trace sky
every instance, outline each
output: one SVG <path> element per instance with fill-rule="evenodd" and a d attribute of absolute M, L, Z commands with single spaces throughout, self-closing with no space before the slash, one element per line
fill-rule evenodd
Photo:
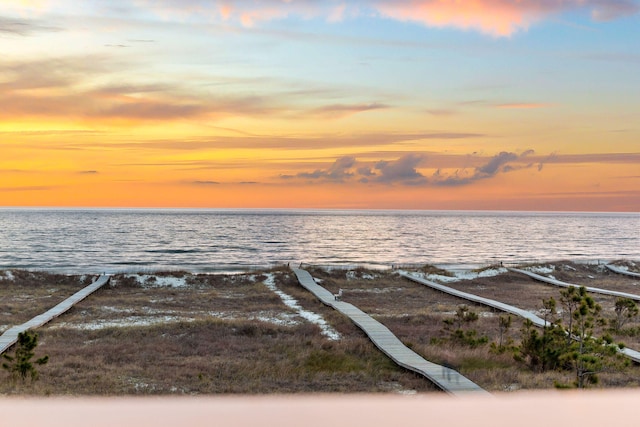
<path fill-rule="evenodd" d="M 640 0 L 357 0 L 353 1 L 271 0 L 236 1 L 196 0 L 84 0 L 0 0 L 0 206 L 371 209 L 594 211 L 640 212 Z"/>

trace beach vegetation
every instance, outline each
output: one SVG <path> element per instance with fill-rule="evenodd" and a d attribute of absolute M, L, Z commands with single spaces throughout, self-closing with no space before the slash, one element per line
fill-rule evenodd
<path fill-rule="evenodd" d="M 444 330 L 447 335 L 449 340 L 456 343 L 473 347 L 475 347 L 486 344 L 489 338 L 483 335 L 479 335 L 477 330 L 471 328 L 470 325 L 478 320 L 479 316 L 466 305 L 459 305 L 453 317 L 443 319 L 443 323 L 445 324 Z"/>
<path fill-rule="evenodd" d="M 615 314 L 615 318 L 611 319 L 610 324 L 612 328 L 615 332 L 620 332 L 626 323 L 638 316 L 639 310 L 637 305 L 635 301 L 629 298 L 618 298 L 615 303 L 615 307 L 614 310 Z"/>
<path fill-rule="evenodd" d="M 35 354 L 35 350 L 38 344 L 38 334 L 32 331 L 26 331 L 18 334 L 18 336 L 13 357 L 4 352 L 2 356 L 5 361 L 2 364 L 2 368 L 8 371 L 13 381 L 20 380 L 25 383 L 28 378 L 32 381 L 37 380 L 39 375 L 35 365 L 45 365 L 49 360 L 49 356 L 44 356 L 34 360 Z"/>
<path fill-rule="evenodd" d="M 455 277 L 455 274 L 452 272 L 433 265 L 427 264 L 419 268 L 418 271 L 428 275 L 435 275 L 449 277 Z"/>
<path fill-rule="evenodd" d="M 509 350 L 513 352 L 516 350 L 513 339 L 507 336 L 508 333 L 511 328 L 513 321 L 511 315 L 502 315 L 498 317 L 499 336 L 498 341 L 491 342 L 491 351 L 499 354 L 503 353 Z"/>
<path fill-rule="evenodd" d="M 437 388 L 420 375 L 397 366 L 368 340 L 364 333 L 346 317 L 325 305 L 299 285 L 291 270 L 282 268 L 241 274 L 181 274 L 180 280 L 171 273 L 158 275 L 154 287 L 146 286 L 141 277 L 156 274 L 114 275 L 112 285 L 103 288 L 39 330 L 38 351 L 51 357 L 39 379 L 19 392 L 37 395 L 193 395 L 229 393 L 390 392 L 406 391 L 437 392 Z M 577 386 L 577 376 L 573 356 L 559 357 L 570 352 L 566 332 L 568 320 L 557 289 L 512 272 L 455 282 L 446 285 L 532 311 L 548 321 L 548 330 L 525 325 L 525 320 L 468 301 L 459 315 L 462 299 L 409 281 L 392 272 L 359 270 L 351 275 L 347 270 L 308 268 L 321 285 L 334 294 L 344 288 L 345 299 L 387 326 L 403 343 L 430 362 L 449 365 L 490 392 Z M 21 313 L 35 303 L 39 308 L 30 312 L 33 317 L 81 287 L 79 276 L 70 276 L 54 286 L 40 272 L 24 273 L 13 270 L 16 280 L 5 280 L 0 288 L 0 319 L 5 326 L 30 319 Z M 584 387 L 640 387 L 640 366 L 627 364 L 595 347 L 582 355 L 604 359 L 601 367 L 584 365 Z M 628 319 L 617 333 L 611 326 L 615 315 L 615 297 L 598 296 L 596 301 L 602 308 L 593 320 L 590 335 L 611 343 L 606 352 L 623 336 L 630 348 L 640 349 L 640 323 L 637 315 Z M 570 283 L 592 275 L 599 287 L 634 293 L 634 280 L 581 264 L 567 271 Z M 267 278 L 308 312 L 315 313 L 340 334 L 340 340 L 327 339 L 319 326 L 303 318 L 262 282 Z M 455 337 L 457 329 L 477 331 L 473 338 L 486 337 L 492 345 L 467 345 L 467 336 Z M 0 381 L 0 394 L 16 393 L 16 388 L 7 381 Z M 589 378 L 588 372 L 596 370 L 597 384 Z M 163 285 L 180 281 L 181 287 Z M 580 322 L 573 317 L 572 328 Z"/>
<path fill-rule="evenodd" d="M 594 336 L 595 327 L 606 324 L 602 316 L 602 308 L 584 288 L 571 287 L 560 291 L 560 300 L 566 320 L 566 327 L 560 318 L 555 319 L 555 301 L 551 298 L 543 301 L 543 311 L 546 324 L 540 333 L 530 320 L 525 321 L 521 333 L 521 341 L 514 359 L 524 362 L 533 370 L 541 372 L 549 370 L 572 370 L 575 376 L 572 385 L 578 388 L 584 388 L 598 383 L 599 379 L 598 374 L 625 362 L 618 351 L 620 346 L 613 343 L 613 339 L 607 335 L 600 337 Z M 560 387 L 566 387 L 566 383 L 556 382 Z"/>

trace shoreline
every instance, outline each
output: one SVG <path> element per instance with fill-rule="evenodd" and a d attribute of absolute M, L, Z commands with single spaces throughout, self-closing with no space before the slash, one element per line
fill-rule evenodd
<path fill-rule="evenodd" d="M 0 265 L 0 271 L 17 270 L 55 274 L 74 275 L 96 275 L 105 274 L 109 275 L 128 274 L 151 274 L 174 273 L 203 274 L 246 274 L 287 267 L 316 268 L 331 270 L 353 270 L 362 269 L 380 271 L 391 271 L 406 268 L 420 268 L 424 266 L 431 266 L 449 271 L 462 273 L 494 267 L 501 265 L 505 267 L 514 267 L 547 264 L 555 264 L 566 262 L 585 265 L 626 264 L 640 264 L 640 259 L 626 258 L 607 259 L 601 258 L 587 259 L 579 258 L 558 259 L 550 258 L 548 259 L 529 259 L 509 261 L 492 260 L 485 262 L 465 262 L 453 263 L 449 262 L 423 263 L 403 262 L 389 263 L 367 262 L 358 262 L 330 263 L 326 264 L 301 262 L 276 262 L 268 264 L 225 264 L 211 265 L 204 269 L 161 266 L 152 267 L 141 264 L 132 264 L 126 268 L 112 268 L 75 270 L 64 267 L 4 266 Z"/>

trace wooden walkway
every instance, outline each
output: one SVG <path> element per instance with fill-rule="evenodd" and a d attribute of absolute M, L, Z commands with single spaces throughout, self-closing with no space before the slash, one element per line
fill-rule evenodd
<path fill-rule="evenodd" d="M 96 281 L 82 289 L 63 301 L 47 311 L 18 326 L 14 326 L 6 331 L 0 337 L 0 355 L 17 342 L 18 334 L 30 329 L 36 328 L 45 324 L 54 318 L 59 316 L 68 310 L 74 305 L 88 296 L 109 282 L 111 276 L 101 275 Z"/>
<path fill-rule="evenodd" d="M 636 277 L 640 278 L 640 273 L 632 272 L 611 264 L 606 264 L 605 267 L 611 271 L 623 275 L 631 276 L 632 277 Z"/>
<path fill-rule="evenodd" d="M 546 326 L 545 320 L 525 310 L 500 302 L 464 292 L 421 278 L 402 272 L 401 271 L 400 275 L 410 280 L 458 297 L 504 311 L 522 317 L 531 321 L 535 326 L 542 327 Z M 640 352 L 627 348 L 623 348 L 618 351 L 623 354 L 635 362 L 640 364 Z"/>
<path fill-rule="evenodd" d="M 390 330 L 367 314 L 351 304 L 340 301 L 336 301 L 334 295 L 316 283 L 310 274 L 305 270 L 293 268 L 293 271 L 296 275 L 300 284 L 306 289 L 312 293 L 322 302 L 350 318 L 357 326 L 361 328 L 378 348 L 400 366 L 423 375 L 443 390 L 451 394 L 456 395 L 472 393 L 490 395 L 486 391 L 456 371 L 428 361 L 404 345 Z"/>
<path fill-rule="evenodd" d="M 535 325 L 539 327 L 545 327 L 546 325 L 545 320 L 530 312 L 504 303 L 461 291 L 434 282 L 403 272 L 398 273 L 405 278 L 451 295 L 497 309 L 529 320 Z"/>
<path fill-rule="evenodd" d="M 536 280 L 557 286 L 566 288 L 571 287 L 581 287 L 581 285 L 564 282 L 524 270 L 513 268 L 508 268 L 508 270 L 514 272 L 526 275 Z M 621 292 L 604 289 L 584 286 L 588 292 L 611 296 L 614 296 L 624 298 L 628 298 L 636 301 L 640 301 L 640 295 Z"/>

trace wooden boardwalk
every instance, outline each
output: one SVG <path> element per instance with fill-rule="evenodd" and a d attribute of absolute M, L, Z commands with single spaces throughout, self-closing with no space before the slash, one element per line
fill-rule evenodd
<path fill-rule="evenodd" d="M 6 331 L 0 337 L 0 355 L 14 344 L 18 338 L 18 334 L 30 329 L 36 328 L 45 324 L 54 318 L 59 316 L 68 310 L 74 305 L 88 296 L 109 282 L 111 276 L 101 275 L 96 281 L 82 289 L 44 313 L 43 313 L 20 325 L 14 326 Z"/>
<path fill-rule="evenodd" d="M 508 268 L 508 270 L 514 272 L 526 275 L 536 280 L 557 286 L 566 288 L 571 287 L 581 287 L 581 285 L 564 282 L 524 270 L 513 268 Z M 624 298 L 628 298 L 636 301 L 640 301 L 640 295 L 627 293 L 592 287 L 585 286 L 585 288 L 588 292 L 611 296 L 614 296 Z"/>
<path fill-rule="evenodd" d="M 547 323 L 541 318 L 527 311 L 510 305 L 457 290 L 407 273 L 401 272 L 400 275 L 410 280 L 458 297 L 485 305 L 509 313 L 522 317 L 531 321 L 535 326 L 544 327 Z M 635 362 L 640 364 L 640 352 L 627 348 L 623 348 L 618 351 Z"/>
<path fill-rule="evenodd" d="M 632 277 L 636 277 L 640 278 L 640 273 L 632 272 L 611 264 L 606 264 L 605 267 L 611 271 L 623 275 L 631 276 Z"/>
<path fill-rule="evenodd" d="M 535 325 L 539 327 L 545 327 L 546 325 L 545 320 L 530 312 L 504 303 L 461 291 L 406 273 L 400 272 L 399 274 L 405 278 L 451 295 L 497 309 L 529 320 Z"/>
<path fill-rule="evenodd" d="M 367 314 L 351 304 L 336 300 L 333 294 L 317 284 L 309 273 L 305 270 L 293 268 L 293 271 L 296 275 L 300 284 L 306 289 L 312 293 L 322 302 L 350 318 L 357 326 L 361 328 L 378 348 L 400 366 L 423 375 L 444 391 L 454 395 L 473 393 L 490 395 L 486 391 L 456 371 L 428 361 L 404 345 L 390 330 Z"/>

